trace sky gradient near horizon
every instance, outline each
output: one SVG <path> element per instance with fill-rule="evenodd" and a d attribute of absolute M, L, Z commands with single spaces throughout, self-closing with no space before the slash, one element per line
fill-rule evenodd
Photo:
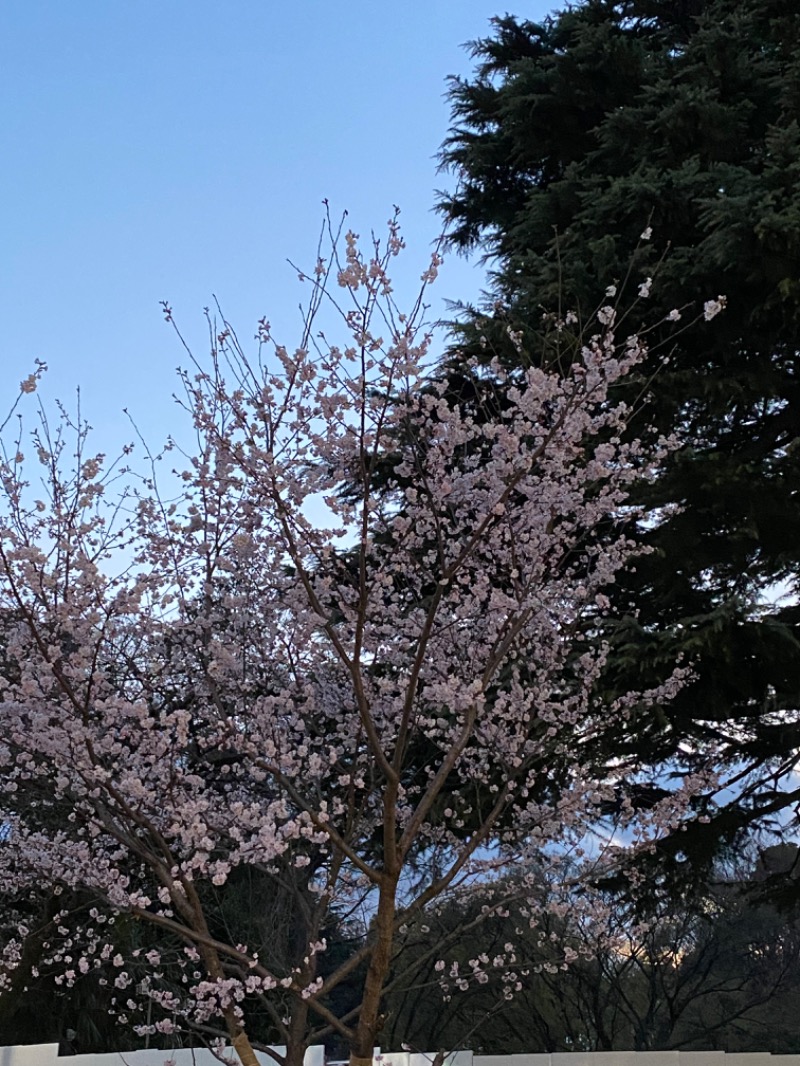
<path fill-rule="evenodd" d="M 408 247 L 403 268 L 408 286 L 423 270 L 441 223 L 433 211 L 436 190 L 453 180 L 437 172 L 436 154 L 449 127 L 446 76 L 469 73 L 473 64 L 463 44 L 488 32 L 490 17 L 506 10 L 494 0 L 432 0 L 398 5 L 363 2 L 240 0 L 138 0 L 137 4 L 90 0 L 69 4 L 48 0 L 6 0 L 0 11 L 0 107 L 5 164 L 0 175 L 0 301 L 5 332 L 0 370 L 0 423 L 37 357 L 50 366 L 41 392 L 48 405 L 58 396 L 72 406 L 79 385 L 83 413 L 97 430 L 97 447 L 113 452 L 132 436 L 121 410 L 127 406 L 154 447 L 162 442 L 174 424 L 174 368 L 186 359 L 158 309 L 165 298 L 198 354 L 203 355 L 203 308 L 216 296 L 244 342 L 264 314 L 279 339 L 295 343 L 303 291 L 286 259 L 312 267 L 325 199 L 363 235 L 381 229 L 397 203 Z M 434 292 L 441 315 L 444 299 L 476 299 L 483 271 L 451 255 Z M 529 0 L 514 10 L 520 17 L 541 18 L 552 4 Z"/>

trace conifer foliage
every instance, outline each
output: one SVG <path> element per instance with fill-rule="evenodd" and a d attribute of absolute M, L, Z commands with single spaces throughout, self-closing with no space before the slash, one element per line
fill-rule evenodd
<path fill-rule="evenodd" d="M 542 311 L 560 298 L 588 309 L 600 280 L 628 279 L 661 315 L 676 314 L 700 292 L 727 294 L 727 314 L 710 328 L 702 322 L 675 335 L 652 395 L 651 417 L 661 432 L 685 432 L 694 443 L 672 456 L 645 495 L 655 514 L 668 503 L 681 506 L 646 535 L 655 551 L 617 584 L 609 684 L 655 679 L 682 649 L 695 667 L 696 679 L 662 715 L 643 718 L 635 743 L 643 754 L 719 742 L 726 762 L 741 774 L 739 790 L 718 809 L 712 827 L 673 846 L 708 863 L 713 847 L 749 825 L 791 821 L 798 795 L 789 778 L 800 753 L 800 616 L 797 605 L 800 533 L 800 12 L 791 0 L 585 0 L 536 23 L 509 16 L 494 20 L 493 35 L 474 44 L 475 74 L 451 83 L 453 125 L 441 157 L 459 183 L 441 202 L 456 247 L 483 251 L 491 262 L 494 307 L 463 315 L 459 350 L 479 356 L 487 336 L 499 346 L 508 321 L 525 336 L 527 351 L 537 351 Z M 633 387 L 649 391 L 646 372 Z M 506 362 L 515 364 L 516 353 L 506 344 Z"/>

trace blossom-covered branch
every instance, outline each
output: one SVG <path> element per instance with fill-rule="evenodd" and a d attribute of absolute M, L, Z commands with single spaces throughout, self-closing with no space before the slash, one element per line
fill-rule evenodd
<path fill-rule="evenodd" d="M 20 444 L 3 460 L 0 547 L 4 656 L 0 713 L 0 762 L 4 784 L 0 877 L 20 894 L 43 883 L 85 892 L 96 904 L 85 922 L 64 924 L 48 950 L 69 984 L 89 970 L 113 963 L 120 1016 L 146 1029 L 131 974 L 150 959 L 139 990 L 161 1012 L 151 1029 L 181 1027 L 231 1040 L 245 1066 L 268 1040 L 252 1018 L 261 1009 L 294 1066 L 310 1040 L 332 1031 L 348 1042 L 355 1066 L 370 1062 L 404 926 L 454 893 L 490 892 L 489 915 L 504 914 L 503 893 L 535 912 L 542 896 L 530 871 L 563 867 L 563 896 L 623 859 L 626 847 L 584 843 L 615 797 L 613 774 L 596 760 L 596 738 L 633 711 L 667 701 L 687 676 L 680 666 L 658 691 L 625 693 L 608 706 L 595 693 L 606 654 L 585 635 L 609 607 L 603 591 L 637 555 L 630 487 L 655 472 L 675 440 L 645 448 L 627 432 L 634 412 L 614 399 L 614 386 L 643 362 L 646 348 L 637 336 L 616 339 L 613 313 L 598 315 L 568 374 L 473 363 L 463 368 L 480 402 L 470 406 L 428 375 L 433 343 L 420 297 L 406 316 L 395 303 L 388 266 L 403 245 L 394 219 L 386 243 L 363 255 L 353 232 L 305 278 L 314 292 L 302 346 L 292 351 L 274 343 L 263 321 L 250 357 L 228 324 L 211 322 L 211 355 L 182 374 L 183 404 L 197 437 L 172 500 L 151 477 L 115 503 L 101 455 L 68 467 L 63 445 L 33 434 L 48 496 L 37 501 Z M 246 871 L 288 898 L 295 937 L 283 953 L 224 902 Z M 645 814 L 626 806 L 618 819 L 630 848 L 645 847 L 678 823 L 711 779 L 699 772 Z M 115 948 L 107 919 L 123 913 L 158 931 L 158 948 L 127 960 Z M 360 945 L 344 962 L 328 962 L 324 934 L 332 915 L 363 913 Z M 329 993 L 360 972 L 357 1004 L 337 1013 Z M 313 329 L 340 313 L 341 343 Z M 441 263 L 437 250 L 421 281 L 431 284 Z M 16 938 L 5 953 L 9 970 L 21 954 Z M 82 451 L 87 433 L 79 422 L 73 429 Z"/>

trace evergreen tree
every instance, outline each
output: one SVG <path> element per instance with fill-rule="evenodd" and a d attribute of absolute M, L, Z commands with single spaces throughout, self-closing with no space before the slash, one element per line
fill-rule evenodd
<path fill-rule="evenodd" d="M 535 23 L 508 16 L 495 20 L 491 37 L 474 43 L 475 74 L 451 83 L 453 125 L 441 158 L 459 182 L 440 202 L 457 249 L 482 248 L 492 266 L 492 290 L 484 309 L 464 309 L 451 371 L 463 353 L 481 358 L 487 348 L 517 358 L 507 330 L 523 331 L 526 351 L 535 350 L 544 308 L 571 307 L 587 317 L 609 283 L 627 284 L 627 294 L 654 277 L 649 302 L 654 321 L 680 309 L 686 323 L 699 294 L 727 296 L 726 314 L 660 339 L 669 344 L 669 364 L 659 368 L 651 419 L 659 431 L 678 430 L 695 442 L 672 457 L 649 495 L 654 512 L 674 502 L 682 509 L 645 533 L 655 551 L 618 585 L 610 687 L 658 676 L 681 650 L 695 665 L 697 681 L 667 709 L 638 718 L 630 731 L 608 735 L 609 752 L 618 756 L 668 759 L 678 746 L 722 739 L 729 767 L 743 773 L 737 792 L 719 803 L 711 824 L 673 843 L 672 855 L 693 851 L 708 862 L 711 842 L 729 841 L 745 827 L 776 819 L 784 825 L 799 795 L 779 779 L 796 765 L 800 748 L 800 612 L 796 598 L 800 542 L 800 12 L 791 0 L 588 0 Z M 650 347 L 658 350 L 658 327 Z"/>

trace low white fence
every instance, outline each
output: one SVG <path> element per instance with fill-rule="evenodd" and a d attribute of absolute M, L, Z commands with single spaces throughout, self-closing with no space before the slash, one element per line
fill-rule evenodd
<path fill-rule="evenodd" d="M 98 1054 L 80 1054 L 58 1057 L 58 1044 L 47 1044 L 10 1047 L 0 1047 L 0 1066 L 167 1066 L 220 1066 L 219 1059 L 206 1049 L 144 1050 Z M 303 1066 L 325 1066 L 324 1047 L 314 1047 L 307 1051 Z M 262 1066 L 276 1066 L 275 1060 L 263 1052 L 257 1052 L 257 1057 Z M 230 1051 L 230 1062 L 239 1066 L 239 1059 Z"/>
<path fill-rule="evenodd" d="M 448 1056 L 444 1066 L 800 1066 L 800 1055 L 773 1055 L 765 1053 L 685 1052 L 607 1052 L 495 1055 L 491 1056 L 475 1055 L 470 1051 L 458 1051 Z M 219 1066 L 219 1060 L 205 1049 L 146 1050 L 99 1054 L 81 1054 L 58 1057 L 58 1044 L 0 1047 L 0 1066 Z M 416 1053 L 385 1053 L 376 1055 L 373 1066 L 430 1066 L 435 1055 Z M 323 1047 L 312 1047 L 306 1052 L 304 1066 L 326 1066 Z M 262 1066 L 275 1066 L 275 1060 L 263 1052 L 258 1052 L 257 1057 Z M 239 1064 L 231 1051 L 230 1062 Z"/>
<path fill-rule="evenodd" d="M 490 1056 L 474 1055 L 473 1066 L 800 1066 L 800 1055 L 772 1055 L 768 1053 L 728 1053 L 719 1051 L 701 1052 L 664 1051 L 660 1052 L 604 1052 L 495 1055 Z"/>

